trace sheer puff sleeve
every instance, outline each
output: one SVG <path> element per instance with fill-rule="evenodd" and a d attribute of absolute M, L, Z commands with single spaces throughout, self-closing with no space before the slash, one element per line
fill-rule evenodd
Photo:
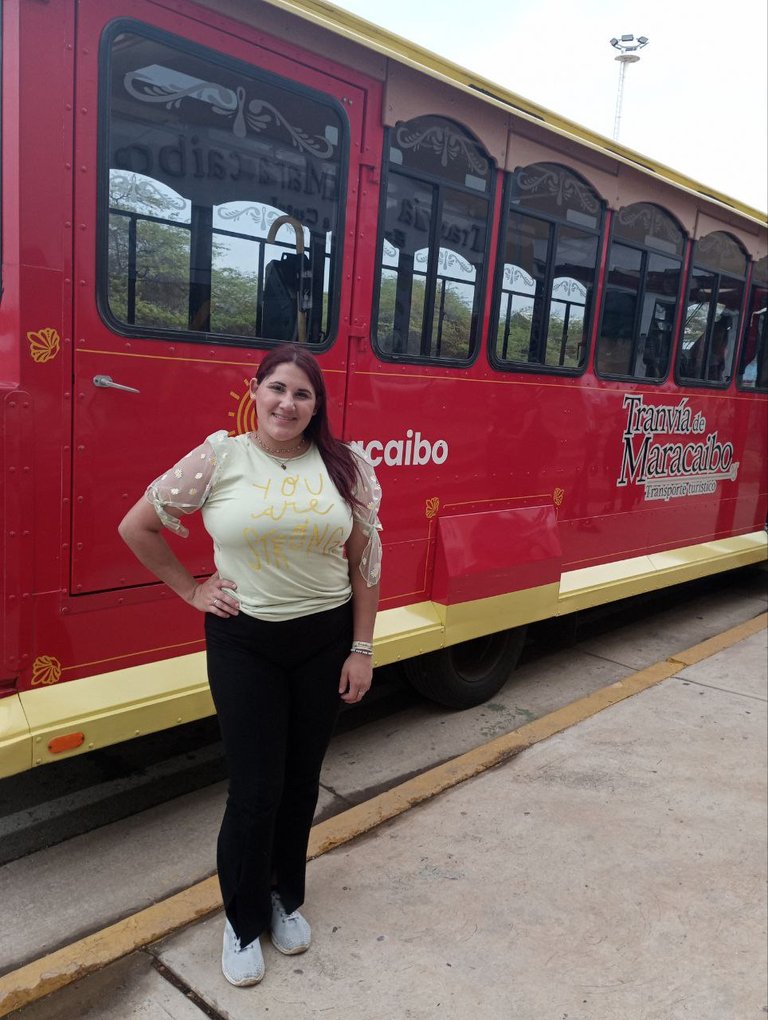
<path fill-rule="evenodd" d="M 179 510 L 184 514 L 191 514 L 202 507 L 216 482 L 221 466 L 227 455 L 223 448 L 229 434 L 223 430 L 211 435 L 199 446 L 192 450 L 173 467 L 152 482 L 146 490 L 145 497 L 153 506 L 162 524 L 169 530 L 183 537 L 187 537 L 189 532 L 179 519 L 167 512 L 169 508 Z"/>
<path fill-rule="evenodd" d="M 366 455 L 359 447 L 352 444 L 351 449 L 357 471 L 357 482 L 352 493 L 359 503 L 352 506 L 353 520 L 359 526 L 368 540 L 361 559 L 359 569 L 369 588 L 373 587 L 381 577 L 382 547 L 379 532 L 383 529 L 378 516 L 382 494 L 373 466 Z"/>

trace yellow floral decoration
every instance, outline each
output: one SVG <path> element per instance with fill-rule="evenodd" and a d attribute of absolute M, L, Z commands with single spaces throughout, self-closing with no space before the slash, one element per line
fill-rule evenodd
<path fill-rule="evenodd" d="M 440 500 L 436 497 L 426 499 L 426 517 L 431 519 L 437 515 L 440 505 Z"/>
<path fill-rule="evenodd" d="M 563 502 L 564 494 L 564 490 L 558 487 L 554 489 L 553 496 L 553 502 L 555 506 L 559 508 Z"/>
<path fill-rule="evenodd" d="M 60 661 L 56 658 L 52 656 L 40 656 L 33 662 L 32 673 L 32 685 L 49 685 L 58 682 L 61 676 L 62 669 Z"/>
<path fill-rule="evenodd" d="M 33 360 L 39 364 L 43 364 L 55 358 L 60 350 L 60 337 L 58 331 L 52 328 L 45 328 L 38 331 L 27 331 L 27 338 L 30 344 L 30 353 Z"/>

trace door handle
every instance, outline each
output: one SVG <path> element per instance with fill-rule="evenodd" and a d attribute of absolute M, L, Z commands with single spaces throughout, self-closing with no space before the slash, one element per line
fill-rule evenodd
<path fill-rule="evenodd" d="M 93 379 L 93 384 L 98 387 L 105 388 L 110 388 L 133 393 L 140 393 L 139 389 L 117 383 L 115 383 L 109 375 L 96 375 Z"/>

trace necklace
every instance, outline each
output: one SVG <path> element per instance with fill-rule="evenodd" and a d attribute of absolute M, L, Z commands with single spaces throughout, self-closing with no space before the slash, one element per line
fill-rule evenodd
<path fill-rule="evenodd" d="M 291 458 L 284 455 L 296 453 L 305 445 L 306 441 L 303 436 L 298 444 L 283 451 L 281 455 L 269 449 L 262 440 L 258 431 L 252 433 L 258 446 L 269 456 L 278 462 L 283 471 L 287 469 L 286 460 Z"/>

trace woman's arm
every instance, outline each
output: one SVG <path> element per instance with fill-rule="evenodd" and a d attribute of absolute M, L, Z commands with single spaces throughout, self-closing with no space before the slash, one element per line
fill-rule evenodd
<path fill-rule="evenodd" d="M 198 583 L 194 577 L 178 559 L 166 541 L 162 533 L 163 526 L 153 506 L 143 496 L 127 513 L 118 527 L 120 535 L 140 562 L 160 580 L 166 584 L 187 603 L 202 612 L 209 612 L 224 618 L 238 613 L 238 603 L 227 591 L 236 589 L 236 584 L 215 574 L 202 583 Z M 181 510 L 166 506 L 165 512 L 178 520 L 184 515 Z"/>
<path fill-rule="evenodd" d="M 346 545 L 352 595 L 353 623 L 353 640 L 372 644 L 374 627 L 379 598 L 379 583 L 369 587 L 360 570 L 361 559 L 368 543 L 368 539 L 359 524 L 355 523 Z M 339 689 L 342 700 L 348 703 L 359 702 L 370 687 L 372 679 L 372 656 L 356 653 L 350 653 L 342 668 Z"/>

